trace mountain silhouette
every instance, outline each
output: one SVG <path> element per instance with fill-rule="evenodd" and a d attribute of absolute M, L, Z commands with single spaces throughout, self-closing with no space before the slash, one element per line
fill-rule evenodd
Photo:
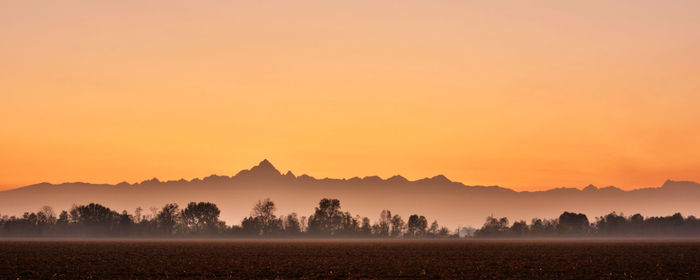
<path fill-rule="evenodd" d="M 679 211 L 687 216 L 700 213 L 700 184 L 688 181 L 667 181 L 660 187 L 639 189 L 627 191 L 612 187 L 599 188 L 590 184 L 583 189 L 569 188 L 557 188 L 544 191 L 517 191 L 497 186 L 471 186 L 452 181 L 443 175 L 411 181 L 399 175 L 384 179 L 377 176 L 355 177 L 349 179 L 317 178 L 304 174 L 296 176 L 290 171 L 283 174 L 266 159 L 252 168 L 238 172 L 235 176 L 211 175 L 202 179 L 162 181 L 155 178 L 132 184 L 124 182 L 114 185 L 77 182 L 57 184 L 42 183 L 0 192 L 0 215 L 19 215 L 27 211 L 34 211 L 47 204 L 57 210 L 69 209 L 73 204 L 100 203 L 113 209 L 133 212 L 135 208 L 141 207 L 147 212 L 152 207 L 160 208 L 166 203 L 175 202 L 182 206 L 191 201 L 209 201 L 217 204 L 221 210 L 221 218 L 231 224 L 236 224 L 249 213 L 252 206 L 260 199 L 271 198 L 278 207 L 279 214 L 297 212 L 301 216 L 309 215 L 322 197 L 340 198 L 342 210 L 376 219 L 382 209 L 387 209 L 406 218 L 412 214 L 418 213 L 452 228 L 460 225 L 480 226 L 488 215 L 506 216 L 513 220 L 529 220 L 536 217 L 556 217 L 564 211 L 587 213 L 590 219 L 615 211 L 629 215 L 639 213 L 648 216 L 670 215 Z"/>
<path fill-rule="evenodd" d="M 238 173 L 235 177 L 245 177 L 264 178 L 268 178 L 268 179 L 272 178 L 277 179 L 275 178 L 282 175 L 266 158 L 257 165 L 247 170 L 243 170 Z"/>

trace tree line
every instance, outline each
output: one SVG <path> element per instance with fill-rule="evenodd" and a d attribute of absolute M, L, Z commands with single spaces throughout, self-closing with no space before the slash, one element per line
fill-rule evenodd
<path fill-rule="evenodd" d="M 236 225 L 229 226 L 219 219 L 220 211 L 215 204 L 208 202 L 191 202 L 181 209 L 178 204 L 170 203 L 160 208 L 151 208 L 148 214 L 139 207 L 132 214 L 126 211 L 118 212 L 99 204 L 76 205 L 57 214 L 47 205 L 35 212 L 26 212 L 20 217 L 3 215 L 0 219 L 0 237 L 206 237 L 259 238 L 264 237 L 283 238 L 325 237 L 346 238 L 505 238 L 562 237 L 629 236 L 700 236 L 700 222 L 693 216 L 684 217 L 679 213 L 666 217 L 643 217 L 639 213 L 628 217 L 614 212 L 591 221 L 584 214 L 565 212 L 556 219 L 533 219 L 529 225 L 524 221 L 516 221 L 511 225 L 507 218 L 488 217 L 481 229 L 459 228 L 451 231 L 434 220 L 431 224 L 425 216 L 417 214 L 410 215 L 407 220 L 388 210 L 382 210 L 374 224 L 368 218 L 342 211 L 339 200 L 323 198 L 310 216 L 300 216 L 296 213 L 277 216 L 275 203 L 269 199 L 260 200 L 253 207 L 250 215 Z"/>
<path fill-rule="evenodd" d="M 510 224 L 507 217 L 502 218 L 488 217 L 482 228 L 475 231 L 475 237 L 499 238 L 544 237 L 700 237 L 700 221 L 694 216 L 683 217 L 679 212 L 670 216 L 654 217 L 644 217 L 640 214 L 627 216 L 613 212 L 603 216 L 597 217 L 591 222 L 585 214 L 578 213 L 564 212 L 556 219 L 532 219 L 529 225 L 523 219 Z"/>

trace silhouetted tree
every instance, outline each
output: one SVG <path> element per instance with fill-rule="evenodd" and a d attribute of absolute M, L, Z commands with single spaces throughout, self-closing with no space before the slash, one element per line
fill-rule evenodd
<path fill-rule="evenodd" d="M 134 215 L 134 222 L 137 223 L 141 223 L 141 222 L 143 218 L 142 213 L 143 209 L 141 207 L 137 207 L 135 210 Z"/>
<path fill-rule="evenodd" d="M 620 214 L 619 216 L 615 211 L 607 215 L 597 218 L 596 225 L 598 232 L 605 235 L 620 235 L 625 233 L 626 226 L 628 222 L 626 218 Z"/>
<path fill-rule="evenodd" d="M 187 229 L 191 232 L 198 233 L 215 233 L 219 224 L 218 218 L 221 212 L 215 204 L 208 202 L 198 202 L 200 203 L 190 202 L 186 208 L 181 211 L 181 216 Z"/>
<path fill-rule="evenodd" d="M 569 235 L 580 235 L 587 234 L 589 229 L 589 221 L 585 214 L 567 212 L 563 212 L 559 217 L 558 222 L 558 230 L 560 234 Z"/>
<path fill-rule="evenodd" d="M 71 212 L 74 212 L 75 217 L 74 218 L 77 222 L 86 225 L 106 225 L 110 224 L 113 220 L 115 212 L 111 211 L 110 209 L 99 204 L 91 203 L 88 205 L 83 205 L 75 207 Z"/>
<path fill-rule="evenodd" d="M 390 230 L 391 220 L 392 216 L 390 211 L 385 209 L 381 211 L 377 225 L 375 228 L 375 235 L 383 237 L 388 237 L 390 232 Z"/>
<path fill-rule="evenodd" d="M 54 211 L 52 207 L 48 206 L 44 206 L 39 210 L 38 214 L 40 214 L 42 218 L 41 219 L 40 223 L 47 224 L 55 224 L 56 222 L 56 216 Z"/>
<path fill-rule="evenodd" d="M 57 221 L 57 224 L 67 224 L 69 222 L 69 218 L 68 213 L 67 211 L 63 210 L 60 214 Z"/>
<path fill-rule="evenodd" d="M 180 217 L 179 206 L 175 202 L 170 204 L 166 204 L 157 214 L 156 218 L 155 218 L 158 230 L 162 233 L 167 235 L 171 235 L 176 233 L 178 224 Z"/>
<path fill-rule="evenodd" d="M 481 229 L 477 230 L 475 233 L 476 236 L 485 237 L 504 237 L 509 230 L 508 226 L 509 222 L 507 218 L 505 217 L 498 219 L 492 216 L 489 216 Z"/>
<path fill-rule="evenodd" d="M 341 227 L 343 213 L 340 210 L 340 201 L 337 199 L 330 199 L 324 198 L 319 202 L 319 206 L 315 208 L 314 214 L 309 217 L 308 226 L 308 232 L 312 234 L 331 235 L 335 235 Z"/>
<path fill-rule="evenodd" d="M 434 220 L 431 224 L 430 228 L 428 230 L 428 234 L 429 236 L 434 237 L 436 236 L 440 228 L 438 223 L 437 220 Z"/>
<path fill-rule="evenodd" d="M 257 217 L 256 217 L 248 216 L 250 217 L 245 217 L 241 222 L 241 231 L 246 235 L 252 235 L 257 236 L 261 235 L 263 231 L 261 226 L 262 222 L 259 221 Z"/>
<path fill-rule="evenodd" d="M 514 222 L 510 229 L 510 231 L 513 236 L 520 237 L 525 236 L 529 231 L 528 225 L 527 225 L 525 221 L 521 220 L 519 221 Z"/>
<path fill-rule="evenodd" d="M 73 206 L 70 212 L 71 219 L 81 228 L 83 233 L 95 236 L 111 235 L 115 235 L 119 233 L 117 230 L 119 218 L 118 218 L 119 214 L 99 204 L 91 203 L 87 205 Z"/>
<path fill-rule="evenodd" d="M 307 230 L 308 222 L 308 218 L 306 216 L 302 216 L 300 220 L 300 228 L 301 232 L 306 232 Z"/>
<path fill-rule="evenodd" d="M 255 222 L 259 223 L 258 227 L 260 231 L 259 235 L 270 235 L 278 233 L 282 230 L 282 221 L 277 218 L 274 213 L 276 211 L 276 207 L 274 203 L 268 198 L 260 201 L 254 206 L 251 214 Z"/>
<path fill-rule="evenodd" d="M 614 212 L 597 218 L 595 224 L 590 224 L 585 214 L 564 212 L 556 219 L 532 219 L 530 226 L 523 221 L 517 221 L 510 226 L 507 218 L 488 217 L 482 227 L 475 231 L 464 228 L 451 235 L 447 227 L 442 227 L 435 221 L 428 226 L 427 218 L 415 214 L 410 216 L 406 224 L 399 215 L 393 215 L 387 210 L 381 212 L 379 221 L 372 226 L 369 218 L 340 211 L 340 202 L 336 199 L 321 199 L 312 216 L 299 218 L 295 212 L 277 219 L 274 202 L 267 199 L 256 203 L 250 216 L 243 219 L 240 225 L 228 227 L 218 219 L 220 212 L 216 205 L 207 202 L 191 203 L 180 212 L 177 204 L 167 204 L 161 209 L 151 208 L 152 215 L 142 215 L 139 207 L 134 217 L 125 211 L 119 213 L 99 204 L 75 205 L 68 211 L 61 211 L 57 219 L 52 208 L 44 206 L 36 212 L 26 212 L 18 217 L 4 215 L 0 217 L 0 237 L 83 236 L 140 236 L 149 237 L 157 234 L 169 236 L 173 235 L 184 236 L 188 233 L 206 233 L 232 237 L 249 235 L 258 236 L 297 236 L 301 235 L 343 237 L 370 237 L 373 233 L 378 237 L 394 236 L 447 238 L 451 236 L 455 238 L 462 236 L 489 237 L 542 237 L 565 236 L 670 236 L 700 237 L 700 221 L 694 216 L 685 217 L 679 213 L 670 216 L 656 217 L 645 217 L 638 213 L 629 217 Z"/>
<path fill-rule="evenodd" d="M 364 237 L 372 236 L 371 235 L 372 231 L 369 218 L 363 216 L 360 229 L 360 235 Z"/>
<path fill-rule="evenodd" d="M 437 237 L 440 238 L 445 238 L 449 237 L 449 230 L 448 228 L 443 226 L 437 232 Z M 454 235 L 458 237 L 458 233 L 456 231 Z"/>
<path fill-rule="evenodd" d="M 427 220 L 424 216 L 420 216 L 416 214 L 414 214 L 409 217 L 408 226 L 408 232 L 410 236 L 415 237 L 420 237 L 424 236 L 427 230 Z"/>
<path fill-rule="evenodd" d="M 401 237 L 406 227 L 405 223 L 401 217 L 397 214 L 398 215 L 394 215 L 391 219 L 391 236 L 394 237 Z"/>
<path fill-rule="evenodd" d="M 284 222 L 283 225 L 285 234 L 293 236 L 295 236 L 301 233 L 302 229 L 301 228 L 301 223 L 300 223 L 296 213 L 291 213 L 284 218 Z"/>
<path fill-rule="evenodd" d="M 533 219 L 529 227 L 530 231 L 530 235 L 535 236 L 552 236 L 555 232 L 557 222 L 553 220 L 544 220 L 537 218 Z"/>
<path fill-rule="evenodd" d="M 354 218 L 353 217 L 349 212 L 344 212 L 341 216 L 341 223 L 340 227 L 338 231 L 338 235 L 349 236 L 354 236 L 359 230 L 360 226 L 360 222 Z"/>

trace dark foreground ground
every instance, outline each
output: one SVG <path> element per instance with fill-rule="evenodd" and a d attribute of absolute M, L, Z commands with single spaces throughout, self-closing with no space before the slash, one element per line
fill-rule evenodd
<path fill-rule="evenodd" d="M 700 279 L 700 241 L 447 241 L 0 241 L 0 279 L 91 278 L 226 278 L 249 279 L 324 278 L 405 278 L 496 279 L 509 278 L 532 279 Z"/>

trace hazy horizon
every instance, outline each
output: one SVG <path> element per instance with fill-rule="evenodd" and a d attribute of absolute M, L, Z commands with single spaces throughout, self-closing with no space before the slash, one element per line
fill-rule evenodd
<path fill-rule="evenodd" d="M 480 225 L 488 215 L 508 216 L 514 220 L 529 220 L 537 217 L 552 218 L 566 211 L 578 212 L 597 217 L 615 211 L 619 213 L 639 213 L 645 216 L 667 216 L 679 212 L 686 215 L 697 215 L 700 211 L 697 202 L 700 197 L 700 184 L 690 181 L 667 181 L 655 187 L 627 191 L 603 186 L 572 189 L 554 189 L 546 191 L 520 192 L 497 186 L 475 186 L 453 181 L 444 176 L 435 176 L 412 181 L 399 177 L 384 178 L 368 176 L 345 179 L 335 179 L 312 177 L 306 174 L 291 174 L 277 169 L 269 160 L 264 160 L 251 168 L 241 170 L 231 177 L 225 174 L 189 180 L 173 180 L 151 179 L 132 184 L 100 185 L 86 182 L 58 184 L 40 184 L 9 191 L 0 192 L 0 214 L 17 215 L 48 205 L 60 209 L 67 209 L 75 204 L 99 203 L 111 208 L 132 212 L 138 207 L 145 209 L 157 209 L 167 203 L 211 202 L 218 205 L 221 210 L 221 220 L 231 223 L 242 220 L 251 210 L 252 205 L 258 200 L 269 198 L 273 200 L 281 213 L 298 213 L 302 215 L 313 211 L 318 201 L 324 198 L 340 199 L 342 209 L 370 218 L 385 209 L 402 216 L 418 213 L 439 221 L 450 228 L 459 225 Z"/>
<path fill-rule="evenodd" d="M 672 178 L 668 178 L 662 182 L 650 186 L 646 186 L 623 188 L 612 185 L 602 185 L 588 184 L 581 186 L 542 186 L 523 188 L 525 187 L 516 187 L 504 186 L 496 184 L 472 184 L 455 180 L 444 174 L 434 174 L 430 176 L 412 178 L 399 174 L 394 174 L 386 177 L 371 174 L 367 175 L 360 174 L 349 177 L 338 178 L 317 176 L 313 174 L 303 173 L 298 173 L 293 170 L 280 169 L 271 161 L 267 159 L 263 159 L 263 161 L 269 161 L 279 171 L 283 174 L 290 172 L 296 176 L 306 175 L 318 179 L 328 179 L 347 180 L 355 178 L 378 177 L 385 180 L 395 176 L 399 176 L 411 181 L 416 181 L 422 179 L 428 179 L 437 176 L 444 176 L 448 179 L 453 182 L 461 183 L 468 186 L 496 186 L 520 192 L 546 191 L 563 188 L 571 188 L 581 190 L 591 185 L 598 188 L 613 187 L 627 191 L 658 187 L 669 181 L 674 182 L 694 182 L 696 181 Z M 52 182 L 44 181 L 16 187 L 11 187 L 4 189 L 0 185 L 0 192 L 10 190 L 19 189 L 25 187 L 44 183 L 48 183 L 53 185 L 57 185 L 69 183 L 85 183 L 99 185 L 103 184 L 108 185 L 116 185 L 122 183 L 126 183 L 133 185 L 154 179 L 164 182 L 184 180 L 189 181 L 206 178 L 212 176 L 226 176 L 230 177 L 234 176 L 241 171 L 246 170 L 255 165 L 251 164 L 248 168 L 244 168 L 237 171 L 226 174 L 219 174 L 213 173 L 203 176 L 188 178 L 181 177 L 177 178 L 167 178 L 149 177 L 134 181 L 119 180 L 115 182 L 94 182 L 79 180 L 60 182 Z"/>

